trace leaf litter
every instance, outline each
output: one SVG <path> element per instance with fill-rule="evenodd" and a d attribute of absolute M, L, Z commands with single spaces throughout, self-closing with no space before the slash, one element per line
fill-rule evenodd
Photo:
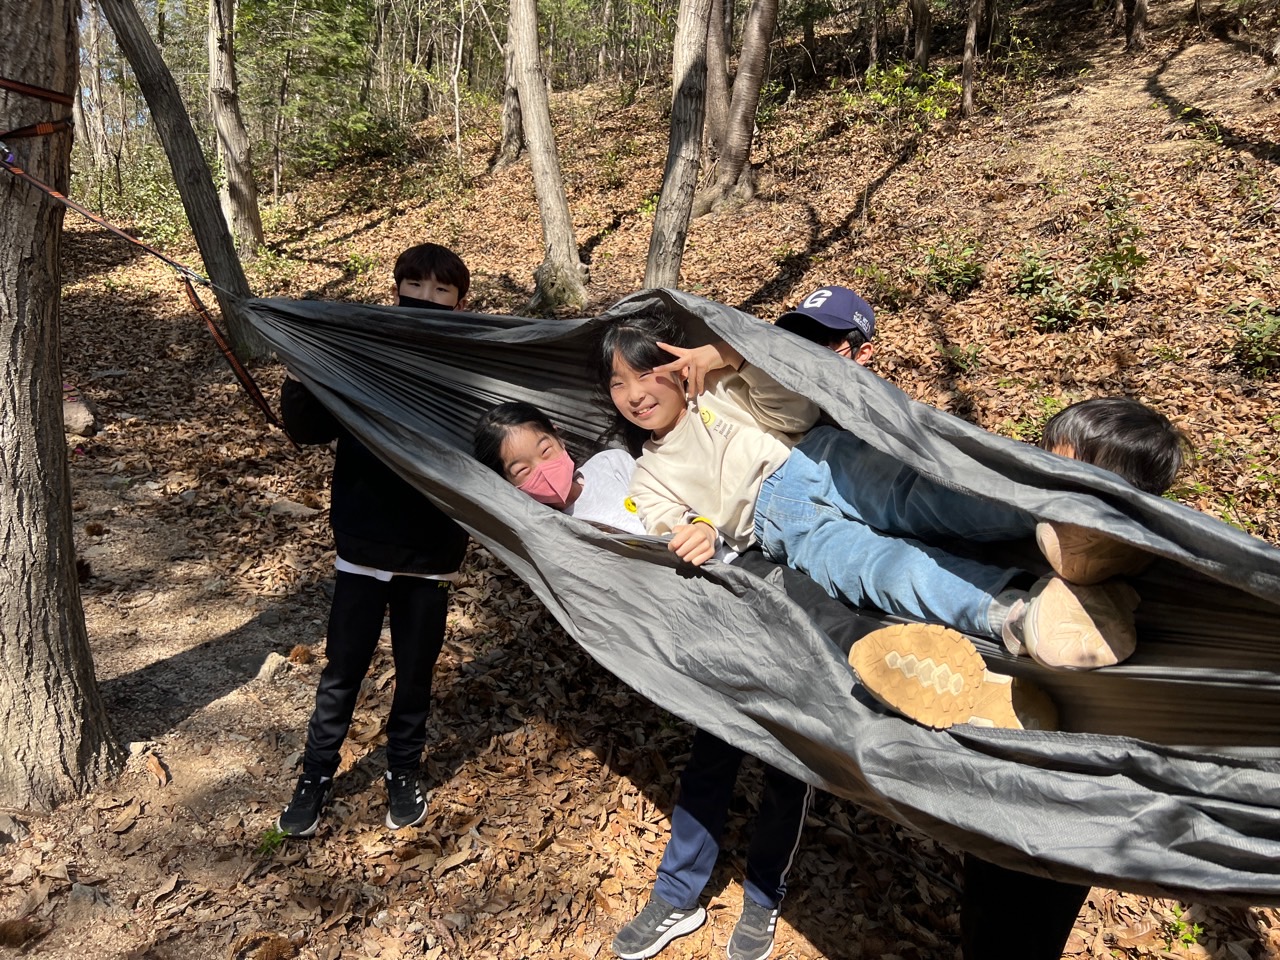
<path fill-rule="evenodd" d="M 123 774 L 45 817 L 13 810 L 30 832 L 0 847 L 0 945 L 50 957 L 213 958 L 598 957 L 649 894 L 691 728 L 633 693 L 583 655 L 518 580 L 480 548 L 472 548 L 451 608 L 448 638 L 437 669 L 426 766 L 427 822 L 394 835 L 383 829 L 382 732 L 394 676 L 385 637 L 364 685 L 331 806 L 314 841 L 280 841 L 271 826 L 292 791 L 322 658 L 333 551 L 324 513 L 330 457 L 323 448 L 296 452 L 260 422 L 210 348 L 165 269 L 69 222 L 63 308 L 64 373 L 99 406 L 104 428 L 96 437 L 69 439 L 84 603 L 100 682 L 118 734 L 134 748 Z M 1184 37 L 1172 11 L 1154 8 L 1153 52 L 1135 65 L 1103 50 L 1089 74 L 1004 113 L 946 125 L 908 155 L 896 153 L 829 102 L 797 97 L 760 136 L 761 188 L 756 203 L 694 222 L 683 272 L 685 288 L 772 318 L 824 282 L 866 291 L 881 320 L 876 370 L 914 395 L 1004 434 L 1030 441 L 1056 403 L 1122 391 L 1158 406 L 1187 429 L 1199 450 L 1175 496 L 1277 543 L 1277 381 L 1247 379 L 1229 365 L 1230 307 L 1254 297 L 1276 303 L 1277 218 L 1242 183 L 1280 194 L 1275 155 L 1261 160 L 1239 144 L 1280 139 L 1274 106 L 1248 97 L 1247 66 L 1224 45 Z M 472 191 L 406 211 L 394 190 L 401 172 L 374 166 L 364 184 L 335 176 L 300 191 L 280 219 L 300 238 L 277 244 L 288 272 L 256 278 L 264 292 L 378 300 L 383 277 L 342 272 L 349 251 L 389 266 L 401 248 L 430 237 L 454 245 L 473 267 L 477 308 L 519 314 L 542 249 L 526 167 L 482 176 L 487 144 L 469 144 Z M 779 928 L 778 957 L 958 957 L 959 853 L 836 798 L 821 796 L 812 810 Z M 607 90 L 562 93 L 554 105 L 580 241 L 592 239 L 593 310 L 641 286 L 648 234 L 643 204 L 658 188 L 664 150 L 660 89 L 622 110 Z M 1094 888 L 1068 941 L 1065 957 L 1268 957 L 1280 951 L 1276 911 L 1202 907 Z M 1132 196 L 1148 262 L 1130 299 L 1113 302 L 1093 322 L 1045 331 L 1010 289 L 1020 260 L 1032 248 L 1067 267 L 1083 255 L 1104 187 Z M 676 960 L 720 952 L 736 919 L 759 765 L 748 764 L 731 811 L 721 860 L 708 889 L 709 924 L 663 952 Z M 962 300 L 932 291 L 922 273 L 929 251 L 973 242 L 985 265 L 982 281 Z M 1152 103 L 1147 84 L 1154 72 L 1173 95 L 1208 104 L 1238 143 L 1208 141 Z M 598 143 L 628 138 L 628 176 L 599 180 Z M 280 367 L 258 369 L 268 396 L 279 395 Z M 1234 71 L 1234 98 L 1211 79 Z M 259 673 L 271 653 L 284 659 L 277 670 Z"/>

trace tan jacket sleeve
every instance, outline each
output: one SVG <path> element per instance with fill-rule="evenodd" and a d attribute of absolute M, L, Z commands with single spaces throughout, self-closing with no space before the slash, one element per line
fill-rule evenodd
<path fill-rule="evenodd" d="M 643 466 L 638 465 L 631 483 L 629 494 L 637 509 L 637 513 L 649 534 L 662 536 L 672 533 L 676 525 L 687 522 L 689 508 L 679 500 Z"/>
<path fill-rule="evenodd" d="M 788 434 L 799 434 L 808 431 L 817 421 L 821 412 L 818 406 L 805 398 L 781 386 L 763 371 L 749 363 L 744 363 L 737 372 L 748 388 L 741 400 L 746 406 L 752 417 L 764 428 Z"/>

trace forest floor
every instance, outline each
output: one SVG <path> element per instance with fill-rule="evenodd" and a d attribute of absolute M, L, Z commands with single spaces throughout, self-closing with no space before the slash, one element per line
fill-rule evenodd
<path fill-rule="evenodd" d="M 316 840 L 279 844 L 269 830 L 292 791 L 321 658 L 333 553 L 326 521 L 328 450 L 294 451 L 245 401 L 165 268 L 105 234 L 69 220 L 64 249 L 64 375 L 98 406 L 103 425 L 96 437 L 69 438 L 78 556 L 90 565 L 81 590 L 100 684 L 116 733 L 131 751 L 123 773 L 49 815 L 12 810 L 0 851 L 0 919 L 28 917 L 26 952 L 52 958 L 606 957 L 611 936 L 645 901 L 667 833 L 667 815 L 691 731 L 592 663 L 520 583 L 480 547 L 470 551 L 436 676 L 425 779 L 431 811 L 423 827 L 394 836 L 383 828 L 380 734 L 393 677 L 385 643 L 366 682 L 331 809 Z M 768 102 L 755 152 L 761 183 L 755 202 L 693 223 L 682 274 L 684 288 L 770 319 L 825 282 L 862 289 L 879 311 L 877 371 L 917 397 L 1007 435 L 1033 441 L 1046 417 L 1072 399 L 1124 392 L 1157 406 L 1185 428 L 1199 452 L 1174 491 L 1178 499 L 1280 544 L 1280 373 L 1248 377 L 1236 361 L 1243 324 L 1280 305 L 1280 123 L 1276 79 L 1238 36 L 1194 30 L 1181 3 L 1154 6 L 1150 51 L 1131 59 L 1086 8 L 1040 11 L 1063 32 L 982 82 L 986 108 L 970 121 L 945 120 L 920 133 L 902 111 L 874 115 L 839 72 L 842 36 L 820 37 L 817 80 L 795 74 L 796 95 Z M 369 162 L 301 187 L 268 212 L 271 251 L 252 268 L 259 293 L 385 302 L 396 252 L 428 238 L 457 248 L 473 268 L 473 309 L 520 314 L 543 248 L 527 162 L 486 174 L 492 127 L 465 137 L 460 179 L 443 132 L 430 157 Z M 959 853 L 831 796 L 816 802 L 789 887 L 776 958 L 958 958 Z M 570 204 L 592 276 L 592 312 L 639 288 L 665 149 L 664 88 L 623 99 L 615 88 L 559 94 L 553 102 Z M 1093 889 L 1065 952 L 1066 957 L 1280 957 L 1280 918 L 1274 910 L 1209 907 Z M 722 859 L 708 891 L 710 923 L 663 953 L 674 959 L 720 955 L 740 908 L 743 852 L 759 777 L 753 765 L 733 809 Z M 1089 269 L 1132 270 L 1128 297 L 1096 304 L 1076 323 L 1037 322 L 1053 305 L 1012 292 L 1035 258 L 1057 272 L 1060 291 Z M 283 370 L 270 364 L 256 371 L 273 397 Z M 779 50 L 777 76 L 802 57 Z"/>

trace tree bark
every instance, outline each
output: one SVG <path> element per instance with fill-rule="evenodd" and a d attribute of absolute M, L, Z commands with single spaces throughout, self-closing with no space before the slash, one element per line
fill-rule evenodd
<path fill-rule="evenodd" d="M 970 0 L 964 48 L 962 72 L 962 97 L 961 114 L 965 117 L 971 116 L 975 109 L 974 98 L 974 87 L 976 71 L 978 30 L 984 7 L 985 0 Z"/>
<path fill-rule="evenodd" d="M 516 78 L 515 55 L 512 42 L 509 37 L 504 47 L 504 89 L 501 116 L 501 131 L 499 147 L 490 169 L 500 169 L 517 161 L 525 149 L 522 113 Z"/>
<path fill-rule="evenodd" d="M 171 167 L 179 194 L 228 328 L 232 343 L 243 360 L 261 358 L 267 354 L 265 342 L 253 329 L 239 303 L 250 295 L 247 281 L 222 214 L 214 182 L 174 80 L 131 0 L 98 0 L 131 67 L 146 100 Z"/>
<path fill-rule="evenodd" d="M 749 201 L 754 194 L 754 185 L 749 164 L 759 98 L 768 62 L 769 47 L 776 25 L 779 0 L 753 0 L 746 23 L 722 151 L 717 161 L 714 182 L 695 199 L 694 213 L 699 216 L 719 207 L 731 198 L 738 202 Z"/>
<path fill-rule="evenodd" d="M 661 192 L 654 218 L 645 276 L 646 287 L 677 287 L 695 192 L 705 112 L 706 80 L 706 53 L 711 0 L 681 0 L 673 49 L 673 93 L 669 146 Z"/>
<path fill-rule="evenodd" d="M 1126 31 L 1126 51 L 1133 53 L 1141 52 L 1146 46 L 1146 39 L 1145 35 L 1148 5 L 1147 0 L 1133 0 L 1132 5 L 1128 13 Z"/>
<path fill-rule="evenodd" d="M 98 23 L 99 12 L 90 6 L 84 16 L 87 32 L 85 47 L 89 63 L 88 78 L 89 100 L 87 107 L 82 102 L 82 110 L 86 123 L 85 127 L 76 126 L 78 130 L 84 130 L 89 142 L 97 176 L 104 176 L 111 155 L 105 120 L 106 101 L 103 94 L 102 77 L 102 57 Z"/>
<path fill-rule="evenodd" d="M 731 106 L 729 77 L 727 64 L 728 52 L 725 33 L 723 7 L 726 0 L 713 0 L 710 15 L 707 44 L 707 85 L 704 141 L 709 147 L 712 160 L 722 155 Z"/>
<path fill-rule="evenodd" d="M 586 271 L 580 261 L 573 224 L 566 197 L 549 110 L 546 81 L 539 58 L 536 0 L 511 0 L 507 39 L 514 49 L 517 88 L 523 116 L 523 123 L 541 219 L 545 253 L 544 261 L 535 271 L 535 292 L 529 307 L 537 311 L 548 311 L 560 307 L 580 307 L 586 302 Z"/>
<path fill-rule="evenodd" d="M 58 322 L 60 242 L 63 207 L 15 176 L 0 172 L 0 296 L 0 539 L 5 544 L 0 578 L 0 805 L 45 811 L 62 800 L 84 792 L 120 765 L 123 756 L 113 741 L 95 678 L 76 575 L 66 445 L 62 430 L 60 356 Z M 70 92 L 76 89 L 78 4 L 72 0 L 8 0 L 8 27 L 0 32 L 0 74 L 50 89 Z M 22 167 L 65 194 L 69 179 L 71 134 L 67 132 L 21 141 Z M 70 109 L 10 93 L 0 114 L 0 128 L 8 129 L 64 115 Z"/>
<path fill-rule="evenodd" d="M 1113 33 L 1117 33 L 1125 29 L 1128 15 L 1126 8 L 1127 7 L 1126 0 L 1115 0 L 1115 4 L 1112 9 L 1113 19 L 1112 27 Z M 1134 0 L 1129 0 L 1130 5 Z"/>
<path fill-rule="evenodd" d="M 220 191 L 221 208 L 238 253 L 242 258 L 254 258 L 264 242 L 257 187 L 254 179 L 250 141 L 240 110 L 234 43 L 234 23 L 236 0 L 209 0 L 208 44 L 209 66 L 209 98 L 211 117 L 216 133 L 217 148 L 225 179 Z"/>
<path fill-rule="evenodd" d="M 932 18 L 929 0 L 911 0 L 915 29 L 913 62 L 918 72 L 923 73 L 927 71 L 931 52 L 931 36 Z"/>

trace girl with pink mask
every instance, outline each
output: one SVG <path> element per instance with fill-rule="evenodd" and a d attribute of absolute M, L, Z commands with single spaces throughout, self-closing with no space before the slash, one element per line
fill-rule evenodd
<path fill-rule="evenodd" d="M 533 405 L 522 402 L 505 402 L 491 409 L 480 418 L 474 431 L 474 451 L 476 458 L 536 500 L 571 516 L 606 525 L 632 535 L 646 533 L 626 495 L 635 467 L 634 458 L 625 451 L 616 449 L 605 450 L 577 466 L 547 415 Z"/>

